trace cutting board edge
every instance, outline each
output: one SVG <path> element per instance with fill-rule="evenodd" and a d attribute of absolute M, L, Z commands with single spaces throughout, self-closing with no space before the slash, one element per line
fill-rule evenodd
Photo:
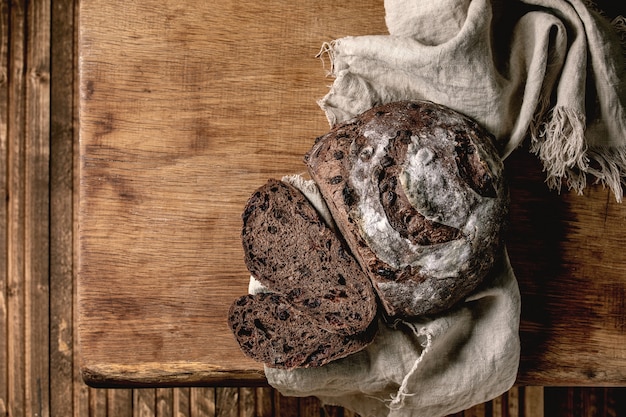
<path fill-rule="evenodd" d="M 84 383 L 93 388 L 168 388 L 188 386 L 268 386 L 263 370 L 259 369 L 226 370 L 210 365 L 205 364 L 206 371 L 198 371 L 198 364 L 193 363 L 185 364 L 160 364 L 158 368 L 149 364 L 127 365 L 111 363 L 90 364 L 82 363 L 80 367 L 80 374 Z"/>

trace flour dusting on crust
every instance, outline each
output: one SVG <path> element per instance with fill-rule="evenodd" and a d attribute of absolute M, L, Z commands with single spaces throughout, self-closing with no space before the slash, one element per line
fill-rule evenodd
<path fill-rule="evenodd" d="M 429 102 L 397 102 L 373 108 L 347 123 L 337 126 L 328 134 L 320 138 L 307 157 L 309 172 L 318 185 L 339 228 L 364 269 L 368 272 L 389 315 L 411 316 L 438 312 L 459 301 L 478 285 L 491 268 L 495 255 L 502 246 L 502 232 L 508 209 L 508 193 L 503 176 L 503 165 L 490 135 L 470 119 L 445 107 Z"/>

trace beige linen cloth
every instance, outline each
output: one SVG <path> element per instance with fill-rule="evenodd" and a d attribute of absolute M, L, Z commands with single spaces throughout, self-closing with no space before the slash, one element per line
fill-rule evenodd
<path fill-rule="evenodd" d="M 320 104 L 332 125 L 347 120 L 377 104 L 405 99 L 424 99 L 443 104 L 474 118 L 495 135 L 504 159 L 527 139 L 531 149 L 544 163 L 547 184 L 557 189 L 565 185 L 581 193 L 589 176 L 609 187 L 620 202 L 626 164 L 626 137 L 624 57 L 616 27 L 625 20 L 621 17 L 612 24 L 579 0 L 385 0 L 385 12 L 389 34 L 341 38 L 323 46 L 331 61 L 331 75 L 336 79 Z M 365 417 L 435 417 L 453 413 L 491 399 L 507 391 L 515 381 L 519 360 L 519 331 L 520 294 L 505 250 L 488 280 L 458 308 L 437 316 L 382 324 L 374 342 L 362 351 L 319 368 L 287 371 L 265 368 L 268 381 L 286 396 L 318 396 L 324 403 L 343 406 Z M 315 198 L 315 185 L 293 177 L 287 179 Z M 326 211 L 318 201 L 317 210 Z"/>
<path fill-rule="evenodd" d="M 456 412 L 489 400 L 508 390 L 516 379 L 520 350 L 518 331 L 520 300 L 518 287 L 505 250 L 499 262 L 484 284 L 459 307 L 436 317 L 424 317 L 409 321 L 398 321 L 394 323 L 380 323 L 378 333 L 372 343 L 360 352 L 318 368 L 286 370 L 265 367 L 265 373 L 269 383 L 286 396 L 316 396 L 325 404 L 343 406 L 358 413 L 363 417 L 436 417 Z M 298 176 L 282 178 L 301 190 L 309 199 L 331 227 L 333 220 L 314 182 Z M 258 293 L 266 290 L 251 276 L 249 293 Z"/>
<path fill-rule="evenodd" d="M 595 13 L 580 0 L 385 0 L 386 22 L 390 35 L 347 37 L 332 42 L 324 48 L 331 58 L 331 72 L 335 79 L 330 92 L 319 102 L 332 125 L 344 121 L 376 104 L 403 99 L 426 99 L 450 107 L 475 119 L 495 135 L 505 158 L 530 135 L 532 148 L 543 162 L 549 185 L 555 188 L 565 185 L 579 192 L 583 192 L 588 174 L 611 188 L 617 199 L 621 201 L 626 163 L 626 83 L 624 55 L 616 27 L 626 27 L 624 17 L 618 16 L 613 23 Z"/>

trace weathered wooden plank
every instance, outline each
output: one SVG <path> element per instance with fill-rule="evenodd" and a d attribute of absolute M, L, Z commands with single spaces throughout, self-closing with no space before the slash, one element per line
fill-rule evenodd
<path fill-rule="evenodd" d="M 200 382 L 202 377 L 220 383 L 229 378 L 240 383 L 246 375 L 262 384 L 262 366 L 236 353 L 240 352 L 223 321 L 233 294 L 245 291 L 246 266 L 234 260 L 243 258 L 238 240 L 241 207 L 259 180 L 303 170 L 302 157 L 317 135 L 329 127 L 315 101 L 326 90 L 325 72 L 315 54 L 331 34 L 314 10 L 329 16 L 336 13 L 338 22 L 356 29 L 367 19 L 356 17 L 347 4 L 327 1 L 312 8 L 306 3 L 279 0 L 270 4 L 254 2 L 188 3 L 183 7 L 176 1 L 114 4 L 108 1 L 81 1 L 81 48 L 86 54 L 81 59 L 81 146 L 99 154 L 82 158 L 82 171 L 81 226 L 80 262 L 82 337 L 85 346 L 97 345 L 84 358 L 85 374 L 95 379 L 111 370 L 132 377 L 148 374 L 166 386 L 179 374 Z M 132 355 L 116 354 L 116 350 L 137 338 L 141 339 L 143 349 L 132 349 Z M 384 21 L 383 14 L 364 6 L 364 14 L 381 26 Z M 270 39 L 286 35 L 299 47 L 285 46 Z M 170 105 L 185 111 L 181 118 L 169 109 Z M 115 282 L 135 283 L 131 292 Z M 102 291 L 98 282 L 117 289 L 113 292 Z M 167 156 L 180 151 L 190 152 L 181 158 Z M 320 83 L 307 83 L 307 74 L 312 74 Z M 148 169 L 139 168 L 138 160 L 149 164 Z M 149 286 L 141 283 L 149 276 L 153 277 Z M 108 250 L 104 251 L 99 246 L 107 240 Z M 101 215 L 110 220 L 92 222 Z M 104 323 L 105 331 L 98 334 L 98 327 Z M 162 274 L 156 272 L 173 261 Z M 373 3 L 382 11 L 382 0 Z M 123 148 L 131 143 L 132 153 Z M 128 332 L 134 326 L 140 333 Z M 247 31 L 234 29 L 246 25 Z"/>
<path fill-rule="evenodd" d="M 1 1 L 0 6 L 0 168 L 0 201 L 6 202 L 8 195 L 8 179 L 7 175 L 8 155 L 8 135 L 9 89 L 8 81 L 9 77 L 9 8 L 7 2 Z M 1 203 L 0 208 L 0 334 L 8 335 L 8 269 L 7 265 L 8 259 L 7 238 L 8 215 L 6 203 Z M 3 336 L 0 340 L 0 416 L 8 413 L 7 409 L 9 400 L 8 395 L 8 340 Z"/>
<path fill-rule="evenodd" d="M 88 415 L 91 417 L 108 417 L 108 407 L 107 400 L 108 402 L 107 390 L 103 389 L 91 388 L 90 387 L 89 392 L 88 405 L 89 403 Z"/>
<path fill-rule="evenodd" d="M 581 407 L 587 415 L 591 415 L 601 417 L 605 417 L 607 411 L 604 402 L 601 400 L 604 400 L 604 395 L 607 389 L 594 387 L 585 391 L 584 395 L 581 395 Z"/>
<path fill-rule="evenodd" d="M 464 411 L 463 412 L 463 416 L 466 417 L 488 417 L 486 413 L 486 405 L 483 403 L 474 406 Z"/>
<path fill-rule="evenodd" d="M 342 407 L 325 405 L 323 407 L 323 416 L 326 417 L 343 417 L 344 415 L 344 410 Z"/>
<path fill-rule="evenodd" d="M 491 402 L 491 411 L 492 417 L 508 417 L 507 404 L 507 399 L 508 393 L 504 393 L 504 394 L 498 397 L 494 398 Z"/>
<path fill-rule="evenodd" d="M 118 384 L 227 383 L 262 382 L 262 366 L 238 354 L 224 321 L 230 301 L 246 291 L 247 277 L 239 242 L 241 208 L 250 192 L 269 177 L 303 171 L 302 157 L 317 135 L 327 132 L 327 123 L 313 101 L 327 92 L 327 82 L 313 53 L 332 36 L 368 34 L 384 32 L 384 2 L 371 0 L 355 9 L 352 4 L 327 1 L 313 7 L 306 3 L 277 0 L 270 2 L 223 2 L 209 6 L 204 2 L 146 1 L 118 6 L 110 1 L 90 0 L 82 2 L 81 50 L 82 168 L 80 288 L 79 313 L 83 319 L 80 330 L 88 353 L 84 358 L 85 374 L 92 384 Z M 623 317 L 624 277 L 620 272 L 626 265 L 620 227 L 626 219 L 625 207 L 606 200 L 609 192 L 592 186 L 584 197 L 550 192 L 544 184 L 545 175 L 534 156 L 521 149 L 505 162 L 513 180 L 509 253 L 523 293 L 521 384 L 619 384 L 625 382 Z M 274 38 L 288 37 L 290 50 Z M 206 343 L 207 328 L 211 329 L 212 343 Z M 232 30 L 245 25 L 246 31 Z"/>
<path fill-rule="evenodd" d="M 92 404 L 90 398 L 93 389 L 84 384 L 80 371 L 79 360 L 79 355 L 75 353 L 79 352 L 79 342 L 76 336 L 76 331 L 78 324 L 78 316 L 73 314 L 72 319 L 72 341 L 71 345 L 73 361 L 73 388 L 72 397 L 73 417 L 81 417 L 88 416 L 95 417 L 97 413 L 92 413 Z M 74 140 L 74 153 L 75 157 L 74 166 L 74 191 L 79 187 L 75 186 L 78 182 L 77 157 L 78 153 L 77 151 L 78 141 Z M 74 220 L 72 229 L 73 239 L 73 248 L 77 247 L 78 234 L 77 232 L 78 226 L 76 210 L 74 210 L 73 216 Z M 77 287 L 73 284 L 72 294 L 72 304 L 74 314 L 77 302 Z M 78 201 L 78 193 L 73 193 L 73 207 L 77 207 Z M 73 253 L 73 264 L 77 265 L 77 258 L 78 254 L 75 250 Z M 74 283 L 75 285 L 75 269 L 73 272 Z M 59 401 L 69 398 L 65 397 Z M 74 120 L 78 120 L 75 116 Z"/>
<path fill-rule="evenodd" d="M 232 387 L 218 387 L 216 390 L 216 403 L 215 405 L 216 417 L 238 417 L 239 413 L 239 389 Z"/>
<path fill-rule="evenodd" d="M 523 387 L 524 391 L 524 399 L 523 403 L 524 407 L 524 417 L 544 417 L 544 392 L 543 387 L 531 386 Z"/>
<path fill-rule="evenodd" d="M 156 417 L 156 389 L 151 389 L 147 388 L 145 389 L 136 389 L 132 390 L 133 399 L 132 410 L 132 417 Z"/>
<path fill-rule="evenodd" d="M 24 134 L 25 117 L 24 92 L 25 46 L 26 48 L 25 31 L 26 13 L 21 2 L 11 3 L 9 21 L 9 51 L 11 64 L 9 69 L 8 134 L 8 155 L 7 162 L 8 184 L 8 197 L 7 212 L 8 216 L 7 233 L 7 294 L 8 326 L 7 333 L 8 345 L 7 349 L 8 369 L 8 414 L 17 417 L 24 415 L 26 406 L 24 395 L 27 383 L 24 372 L 25 368 L 25 353 L 24 258 L 24 241 L 25 237 L 24 224 L 25 217 L 24 200 L 24 155 L 25 151 Z"/>
<path fill-rule="evenodd" d="M 275 393 L 275 398 L 274 402 L 275 406 L 275 411 L 276 415 L 283 417 L 299 417 L 299 398 L 293 397 L 288 397 L 281 395 L 277 390 Z"/>
<path fill-rule="evenodd" d="M 626 387 L 620 387 L 618 388 L 605 388 L 605 394 L 601 401 L 606 410 L 605 413 L 606 417 L 620 417 L 626 409 Z"/>
<path fill-rule="evenodd" d="M 66 401 L 70 403 L 70 398 L 71 398 L 72 417 L 80 417 L 90 415 L 90 403 L 89 399 L 90 395 L 89 393 L 91 389 L 80 381 L 80 377 L 76 371 L 76 369 L 74 369 L 75 382 L 73 388 L 72 396 L 70 397 L 65 397 Z"/>
<path fill-rule="evenodd" d="M 300 417 L 316 416 L 320 416 L 322 412 L 322 407 L 320 402 L 317 398 L 313 397 L 304 397 L 299 399 L 299 408 L 298 413 Z"/>
<path fill-rule="evenodd" d="M 579 416 L 579 397 L 576 395 L 580 388 L 566 387 L 546 387 L 545 392 L 548 395 L 545 399 L 545 406 L 546 414 L 550 416 L 559 417 Z"/>
<path fill-rule="evenodd" d="M 74 93 L 73 98 L 74 102 L 72 127 L 73 131 L 73 152 L 72 169 L 73 173 L 72 192 L 72 208 L 73 213 L 72 217 L 73 221 L 72 228 L 72 246 L 73 250 L 72 257 L 73 268 L 72 273 L 73 282 L 72 295 L 72 331 L 72 340 L 73 374 L 74 379 L 73 390 L 73 417 L 82 417 L 88 415 L 92 415 L 90 412 L 90 390 L 83 381 L 80 371 L 79 348 L 79 340 L 77 336 L 78 320 L 78 314 L 76 314 L 78 295 L 78 289 L 76 283 L 77 278 L 78 252 L 76 249 L 79 243 L 79 227 L 78 216 L 80 172 L 79 169 L 79 142 L 78 131 L 79 109 L 78 104 L 79 78 L 77 74 L 78 62 L 78 56 L 77 52 L 78 46 L 77 37 L 78 39 L 79 15 L 79 0 L 73 0 L 73 21 L 66 24 L 73 24 L 74 28 L 74 45 L 72 60 L 75 68 L 73 88 Z"/>
<path fill-rule="evenodd" d="M 504 395 L 494 398 L 491 402 L 491 409 L 492 417 L 506 417 L 507 414 L 504 412 L 504 408 L 503 399 Z"/>
<path fill-rule="evenodd" d="M 269 387 L 255 387 L 256 395 L 256 417 L 269 417 L 274 416 L 274 396 L 273 389 Z"/>
<path fill-rule="evenodd" d="M 173 417 L 189 417 L 191 408 L 190 405 L 190 388 L 184 387 L 186 388 L 175 388 L 173 391 Z"/>
<path fill-rule="evenodd" d="M 584 417 L 588 416 L 601 417 L 617 417 L 622 416 L 626 407 L 626 389 L 622 387 L 618 388 L 598 387 L 544 387 L 545 416 L 554 417 Z"/>
<path fill-rule="evenodd" d="M 133 393 L 131 389 L 118 389 L 112 390 L 106 390 L 107 400 L 107 407 L 106 411 L 108 416 L 132 417 L 133 413 Z"/>
<path fill-rule="evenodd" d="M 239 417 L 255 417 L 255 407 L 256 399 L 255 392 L 254 388 L 248 387 L 239 387 L 238 414 Z"/>
<path fill-rule="evenodd" d="M 74 87 L 75 79 L 74 0 L 56 0 L 51 8 L 50 71 L 50 262 L 50 381 L 50 414 L 54 416 L 72 416 L 74 403 L 66 399 L 73 397 L 74 382 L 73 365 L 73 272 L 73 204 L 74 112 L 75 100 Z"/>
<path fill-rule="evenodd" d="M 505 409 L 507 417 L 523 417 L 523 415 L 520 415 L 520 410 L 519 397 L 520 387 L 513 387 L 505 394 L 506 402 L 506 409 Z"/>
<path fill-rule="evenodd" d="M 215 388 L 211 387 L 204 387 L 191 388 L 191 417 L 215 417 Z"/>
<path fill-rule="evenodd" d="M 156 417 L 174 417 L 173 410 L 173 389 L 169 388 L 158 388 L 156 391 Z"/>
<path fill-rule="evenodd" d="M 25 111 L 24 198 L 25 211 L 24 238 L 25 347 L 25 372 L 27 381 L 25 395 L 25 414 L 45 417 L 50 415 L 49 378 L 49 204 L 50 120 L 50 0 L 25 1 L 27 16 L 26 34 Z"/>

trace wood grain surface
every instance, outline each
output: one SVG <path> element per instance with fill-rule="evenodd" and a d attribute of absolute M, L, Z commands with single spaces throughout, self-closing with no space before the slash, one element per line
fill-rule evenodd
<path fill-rule="evenodd" d="M 317 136 L 328 130 L 328 123 L 315 101 L 325 93 L 329 82 L 321 61 L 315 57 L 324 42 L 349 33 L 383 32 L 384 27 L 382 1 L 371 2 L 357 15 L 352 7 L 334 2 L 222 2 L 218 5 L 202 2 L 149 1 L 137 3 L 84 1 L 80 11 L 80 170 L 80 339 L 85 378 L 93 383 L 104 382 L 112 375 L 122 383 L 182 384 L 215 381 L 241 383 L 262 381 L 262 366 L 242 356 L 225 323 L 226 311 L 236 295 L 246 293 L 248 277 L 240 244 L 241 210 L 252 191 L 270 178 L 304 171 L 302 158 Z"/>
<path fill-rule="evenodd" d="M 23 247 L 24 235 L 16 233 L 7 234 L 8 225 L 19 223 L 20 214 L 33 199 L 20 198 L 9 212 L 7 203 L 0 206 L 0 335 L 18 337 L 25 322 L 43 320 L 49 323 L 48 333 L 31 324 L 27 331 L 40 333 L 16 341 L 0 336 L 0 416 L 26 416 L 33 412 L 41 416 L 74 416 L 213 417 L 227 415 L 246 417 L 282 417 L 274 403 L 280 402 L 280 394 L 268 387 L 241 387 L 237 389 L 217 387 L 113 389 L 93 388 L 84 384 L 79 373 L 79 350 L 76 345 L 76 278 L 77 216 L 79 180 L 78 159 L 77 84 L 75 32 L 78 0 L 40 1 L 0 1 L 0 166 L 4 168 L 18 154 L 26 158 L 43 147 L 49 149 L 49 164 L 38 163 L 35 169 L 43 171 L 36 176 L 42 178 L 49 172 L 49 181 L 38 181 L 36 186 L 44 196 L 49 193 L 50 206 L 48 217 L 38 218 L 40 228 L 48 225 L 49 233 L 32 235 L 37 241 L 29 244 L 49 248 L 49 253 L 28 252 L 29 264 L 37 264 L 40 256 L 49 259 L 49 286 L 40 288 L 43 293 L 15 291 L 18 287 L 40 285 L 26 281 L 42 279 L 34 273 L 8 278 L 8 259 L 16 253 L 15 247 Z M 503 395 L 455 416 L 506 417 L 540 417 L 544 415 L 554 417 L 617 416 L 625 407 L 624 388 L 549 388 L 516 386 Z M 38 97 L 26 94 L 24 89 L 16 86 L 27 81 L 16 69 L 28 72 L 29 66 L 23 64 L 23 54 L 32 44 L 31 39 L 47 39 L 40 31 L 49 32 L 50 89 L 37 89 Z M 26 175 L 24 163 L 20 169 L 0 169 L 0 198 L 9 202 L 19 196 L 20 188 L 7 185 L 31 181 L 34 175 Z M 353 417 L 354 413 L 337 407 L 323 406 L 310 398 L 301 398 L 298 417 Z M 8 118 L 26 105 L 26 99 L 50 103 L 43 107 L 36 120 L 22 117 L 17 121 Z M 45 134 L 38 149 L 27 145 L 26 129 L 16 129 L 20 125 L 40 124 L 39 132 L 49 132 L 47 147 Z M 42 301 L 42 296 L 48 298 L 48 318 L 26 312 L 21 306 Z M 29 25 L 30 13 L 40 13 L 49 8 L 50 25 L 40 17 L 38 26 Z M 40 372 L 31 372 L 33 359 L 39 363 Z M 34 395 L 31 387 L 40 387 L 48 392 Z M 8 152 L 14 146 L 24 149 L 21 153 Z M 284 415 L 293 415 L 288 409 Z M 46 338 L 49 348 L 46 353 Z"/>
<path fill-rule="evenodd" d="M 206 2 L 84 0 L 80 2 L 79 41 L 80 187 L 79 218 L 78 332 L 82 375 L 93 386 L 247 385 L 264 383 L 261 365 L 242 356 L 226 325 L 226 313 L 233 298 L 246 292 L 248 279 L 239 240 L 241 209 L 251 192 L 270 178 L 304 171 L 302 156 L 329 126 L 315 101 L 326 93 L 331 82 L 317 54 L 323 43 L 343 36 L 385 33 L 383 0 L 368 0 L 358 4 L 323 0 L 315 3 L 278 0 L 267 2 L 240 1 Z M 547 191 L 539 165 L 522 149 L 507 160 L 513 195 L 509 252 L 523 294 L 522 341 L 523 354 L 518 383 L 534 385 L 626 385 L 626 256 L 623 251 L 626 207 L 615 202 L 606 190 L 592 186 L 584 196 Z"/>

